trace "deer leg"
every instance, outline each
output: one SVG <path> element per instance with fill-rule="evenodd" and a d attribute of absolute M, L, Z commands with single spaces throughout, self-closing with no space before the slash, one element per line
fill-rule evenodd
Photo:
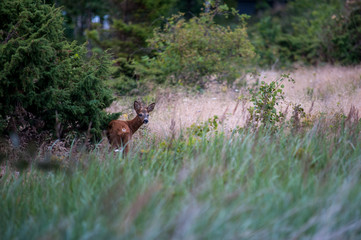
<path fill-rule="evenodd" d="M 122 147 L 122 137 L 118 135 L 118 137 L 117 135 L 114 139 L 114 141 L 112 141 L 112 145 L 114 149 L 115 148 L 118 149 Z"/>
<path fill-rule="evenodd" d="M 129 146 L 131 138 L 130 134 L 126 134 L 123 138 L 124 154 L 127 155 L 129 151 Z"/>

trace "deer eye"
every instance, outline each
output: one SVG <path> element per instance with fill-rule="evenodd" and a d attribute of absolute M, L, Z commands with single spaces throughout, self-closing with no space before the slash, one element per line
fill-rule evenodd
<path fill-rule="evenodd" d="M 137 115 L 140 117 L 142 117 L 144 115 L 141 113 Z"/>

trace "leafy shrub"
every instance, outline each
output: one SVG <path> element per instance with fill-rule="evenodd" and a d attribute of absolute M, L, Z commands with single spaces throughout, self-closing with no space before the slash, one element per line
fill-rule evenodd
<path fill-rule="evenodd" d="M 89 131 L 95 137 L 99 137 L 104 126 L 110 119 L 116 117 L 106 113 L 102 110 L 111 104 L 112 100 L 111 92 L 106 88 L 103 82 L 109 77 L 109 68 L 110 62 L 107 56 L 94 56 L 88 59 L 86 47 L 67 42 L 63 34 L 63 21 L 61 15 L 61 10 L 45 4 L 40 0 L 4 0 L 0 6 L 0 16 L 2 20 L 0 24 L 0 79 L 0 121 L 2 125 L 2 131 L 6 128 L 16 132 L 22 130 L 24 123 L 38 129 L 54 129 L 54 125 L 57 124 L 57 132 L 64 132 L 73 130 L 80 131 Z M 35 121 L 42 124 L 34 124 Z"/>
<path fill-rule="evenodd" d="M 240 74 L 240 69 L 248 64 L 254 55 L 253 47 L 248 39 L 245 22 L 246 15 L 239 15 L 235 9 L 230 9 L 225 5 L 221 5 L 206 13 L 202 13 L 199 17 L 193 17 L 188 21 L 184 19 L 183 14 L 175 15 L 168 19 L 166 24 L 161 28 L 154 29 L 154 36 L 148 40 L 149 45 L 154 51 L 154 57 L 144 57 L 137 68 L 137 72 L 141 77 L 161 83 L 199 85 L 203 86 L 207 77 L 214 76 L 220 81 L 226 81 L 231 84 Z M 214 20 L 214 16 L 222 14 L 226 17 L 233 16 L 239 20 L 239 24 L 234 29 L 216 24 Z"/>
<path fill-rule="evenodd" d="M 254 105 L 248 108 L 248 112 L 250 113 L 250 117 L 249 121 L 252 121 L 257 127 L 260 123 L 264 126 L 272 126 L 279 123 L 283 121 L 285 116 L 281 111 L 276 109 L 276 108 L 283 99 L 284 101 L 284 94 L 283 90 L 284 86 L 283 81 L 287 80 L 294 83 L 294 79 L 293 79 L 287 74 L 283 74 L 279 79 L 268 84 L 268 83 L 262 81 L 260 86 L 257 88 L 250 88 L 249 91 L 251 95 L 251 101 Z"/>

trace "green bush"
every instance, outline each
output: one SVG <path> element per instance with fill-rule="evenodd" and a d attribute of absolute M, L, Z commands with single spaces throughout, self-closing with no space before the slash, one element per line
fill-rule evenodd
<path fill-rule="evenodd" d="M 45 4 L 40 0 L 4 0 L 0 6 L 0 55 L 0 114 L 1 130 L 21 131 L 24 124 L 29 124 L 33 127 L 40 129 L 53 129 L 56 123 L 58 133 L 76 130 L 80 132 L 85 131 L 90 127 L 90 132 L 95 137 L 99 137 L 104 126 L 114 116 L 106 113 L 102 110 L 111 104 L 112 100 L 111 92 L 107 89 L 103 83 L 109 76 L 110 61 L 106 55 L 87 58 L 87 49 L 83 46 L 78 46 L 75 42 L 71 43 L 65 40 L 63 32 L 63 23 L 61 10 Z M 36 121 L 41 123 L 36 126 L 32 123 Z"/>
<path fill-rule="evenodd" d="M 250 120 L 254 126 L 258 126 L 260 123 L 264 126 L 270 126 L 272 127 L 280 123 L 284 120 L 285 116 L 281 111 L 276 108 L 284 99 L 284 93 L 282 89 L 284 88 L 283 80 L 287 80 L 294 83 L 294 79 L 290 78 L 289 74 L 284 74 L 278 79 L 269 83 L 262 81 L 260 86 L 256 88 L 250 88 L 249 91 L 251 95 L 251 101 L 254 105 L 248 108 L 248 112 L 250 113 Z"/>
<path fill-rule="evenodd" d="M 247 121 L 247 125 L 253 128 L 264 127 L 274 132 L 280 128 L 287 127 L 291 127 L 292 131 L 297 131 L 308 125 L 302 121 L 306 116 L 304 110 L 300 104 L 289 103 L 285 102 L 284 82 L 285 80 L 292 83 L 296 81 L 287 74 L 282 74 L 280 78 L 269 83 L 262 81 L 261 84 L 248 89 L 250 94 L 250 101 L 254 104 L 247 109 L 250 115 Z M 292 106 L 292 113 L 290 119 L 286 122 L 287 113 L 289 106 Z M 279 105 L 287 103 L 287 109 L 283 112 L 278 107 Z"/>
<path fill-rule="evenodd" d="M 355 64 L 361 62 L 361 53 L 359 43 L 361 40 L 361 19 L 360 15 L 361 7 L 360 3 L 350 3 L 338 0 L 323 0 L 319 1 L 305 0 L 300 0 L 296 1 L 291 1 L 284 7 L 277 10 L 264 12 L 260 16 L 249 29 L 250 38 L 255 47 L 258 57 L 258 61 L 261 66 L 287 66 L 295 62 L 301 62 L 309 64 L 314 64 L 322 62 L 326 62 L 348 64 Z"/>
<path fill-rule="evenodd" d="M 331 17 L 332 20 L 330 24 L 325 27 L 325 36 L 322 47 L 322 51 L 324 54 L 326 59 L 331 62 L 339 62 L 342 64 L 357 64 L 361 62 L 361 2 L 357 1 L 351 2 L 346 5 L 346 9 L 342 12 Z"/>
<path fill-rule="evenodd" d="M 168 19 L 166 24 L 161 28 L 155 28 L 153 37 L 148 40 L 149 45 L 154 51 L 154 56 L 148 57 L 143 57 L 142 61 L 137 65 L 137 73 L 143 78 L 155 81 L 159 83 L 184 84 L 204 86 L 207 77 L 215 76 L 219 81 L 226 81 L 231 84 L 239 75 L 242 70 L 254 56 L 254 52 L 253 47 L 248 39 L 245 22 L 246 15 L 239 15 L 235 9 L 230 9 L 225 5 L 215 7 L 215 8 L 207 13 L 203 13 L 198 17 L 193 17 L 188 21 L 184 19 L 183 14 L 175 15 Z M 233 16 L 239 20 L 239 24 L 234 28 L 226 27 L 215 23 L 214 17 L 218 15 L 222 15 L 226 17 Z"/>

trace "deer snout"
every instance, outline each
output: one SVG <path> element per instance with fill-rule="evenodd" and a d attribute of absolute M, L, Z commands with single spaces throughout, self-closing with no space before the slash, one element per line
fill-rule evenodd
<path fill-rule="evenodd" d="M 146 118 L 142 121 L 146 124 L 148 123 L 148 119 Z"/>

